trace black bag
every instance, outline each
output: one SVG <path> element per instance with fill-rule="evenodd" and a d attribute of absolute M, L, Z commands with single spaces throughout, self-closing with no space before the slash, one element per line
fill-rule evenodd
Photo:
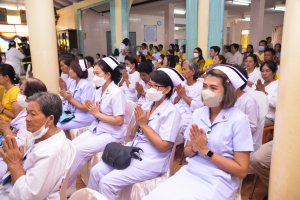
<path fill-rule="evenodd" d="M 109 165 L 115 169 L 122 170 L 120 169 L 125 169 L 129 166 L 131 162 L 131 158 L 134 158 L 139 160 L 139 161 L 143 160 L 139 156 L 134 153 L 139 153 L 140 149 L 143 153 L 143 150 L 142 149 L 137 147 L 123 146 L 122 144 L 113 142 L 108 144 L 107 144 L 103 153 L 102 158 L 103 162 L 104 162 Z"/>

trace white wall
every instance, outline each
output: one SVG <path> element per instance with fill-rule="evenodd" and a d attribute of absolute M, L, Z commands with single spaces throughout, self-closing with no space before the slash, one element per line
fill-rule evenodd
<path fill-rule="evenodd" d="M 265 15 L 264 19 L 264 23 L 263 26 L 264 24 L 263 35 L 263 39 L 265 39 L 270 36 L 271 38 L 272 36 L 272 26 L 274 25 L 283 24 L 284 16 L 284 12 L 276 14 L 271 14 Z"/>
<path fill-rule="evenodd" d="M 174 38 L 177 39 L 186 39 L 186 30 L 175 30 L 175 33 Z"/>
<path fill-rule="evenodd" d="M 95 57 L 95 53 L 105 54 L 106 56 L 107 52 L 106 32 L 111 30 L 110 23 L 110 13 L 105 13 L 104 16 L 93 11 L 88 9 L 85 13 L 83 23 L 83 31 L 86 35 L 86 39 L 84 39 L 84 54 L 85 56 L 89 55 Z M 149 42 L 145 42 L 147 45 L 152 44 L 157 45 L 164 44 L 164 16 L 154 16 L 144 15 L 130 14 L 130 32 L 136 32 L 136 43 L 138 46 L 144 43 L 144 25 L 157 25 L 157 21 L 161 21 L 162 25 L 157 27 L 157 41 Z"/>
<path fill-rule="evenodd" d="M 240 44 L 241 40 L 241 31 L 244 30 L 249 30 L 250 24 L 250 22 L 248 21 L 238 21 L 238 24 L 236 24 L 233 22 L 230 23 L 230 35 L 229 39 L 230 44 L 235 43 Z"/>

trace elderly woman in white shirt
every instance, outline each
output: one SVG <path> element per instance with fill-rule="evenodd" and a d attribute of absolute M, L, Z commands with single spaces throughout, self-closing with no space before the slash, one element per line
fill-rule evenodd
<path fill-rule="evenodd" d="M 194 61 L 187 60 L 183 64 L 182 71 L 182 75 L 185 79 L 182 84 L 178 85 L 175 89 L 176 91 L 171 98 L 173 103 L 180 113 L 183 120 L 183 126 L 181 132 L 177 141 L 177 145 L 184 143 L 184 139 L 183 134 L 189 123 L 192 117 L 193 112 L 204 105 L 201 98 L 201 91 L 203 86 L 202 82 L 198 80 L 200 73 L 199 69 L 199 65 Z M 179 151 L 176 155 L 181 155 Z"/>
<path fill-rule="evenodd" d="M 249 55 L 248 55 L 245 61 L 245 68 L 247 72 L 248 76 L 248 78 L 247 85 L 244 90 L 245 92 L 249 91 L 255 82 L 260 78 L 261 78 L 261 73 L 259 68 L 255 68 L 258 66 L 258 62 L 257 57 L 255 54 L 251 54 Z"/>
<path fill-rule="evenodd" d="M 27 125 L 27 131 L 32 132 L 32 136 L 28 143 L 28 149 L 24 154 L 24 146 L 18 147 L 16 140 L 13 135 L 7 136 L 4 143 L 5 151 L 0 147 L 0 153 L 8 167 L 9 173 L 4 178 L 2 183 L 3 185 L 0 191 L 0 199 L 3 200 L 12 199 L 17 200 L 30 200 L 37 199 L 41 200 L 45 199 L 50 200 L 60 199 L 59 192 L 67 171 L 67 167 L 70 163 L 71 153 L 69 145 L 64 133 L 61 129 L 56 126 L 62 112 L 62 105 L 60 97 L 55 94 L 44 92 L 39 92 L 28 98 L 29 102 L 27 109 L 26 123 Z"/>
<path fill-rule="evenodd" d="M 258 79 L 256 83 L 252 86 L 252 88 L 265 93 L 267 96 L 269 103 L 269 108 L 266 116 L 265 123 L 265 127 L 272 126 L 274 125 L 275 118 L 275 114 L 277 102 L 278 88 L 278 80 L 274 79 L 277 72 L 277 65 L 278 64 L 273 61 L 265 61 L 260 67 L 260 68 L 262 79 Z M 268 131 L 266 135 L 266 142 L 267 142 L 271 140 L 273 136 L 271 131 Z"/>
<path fill-rule="evenodd" d="M 135 85 L 136 87 L 136 83 L 139 83 L 141 80 L 140 75 L 136 68 L 137 68 L 138 64 L 135 58 L 133 57 L 127 57 L 125 61 L 126 66 L 126 70 L 123 70 L 122 73 L 122 78 L 119 84 L 120 89 L 124 92 L 127 100 L 137 101 L 136 90 Z"/>
<path fill-rule="evenodd" d="M 7 135 L 15 136 L 18 146 L 19 146 L 25 143 L 25 140 L 28 133 L 26 126 L 26 122 L 25 120 L 27 113 L 28 97 L 29 97 L 36 93 L 40 91 L 46 93 L 47 89 L 44 83 L 38 79 L 33 78 L 29 78 L 24 81 L 20 88 L 20 93 L 17 98 L 17 102 L 21 107 L 25 109 L 20 112 L 11 122 L 0 117 L 0 130 L 4 135 L 4 137 L 9 136 Z M 6 172 L 7 170 L 7 166 L 2 157 L 1 155 L 0 158 L 0 183 L 2 182 L 2 178 Z M 18 132 L 16 136 L 12 131 L 11 128 L 15 128 L 19 131 Z"/>
<path fill-rule="evenodd" d="M 20 50 L 16 49 L 16 44 L 13 40 L 9 42 L 9 48 L 5 55 L 6 55 L 6 64 L 10 64 L 14 69 L 16 74 L 20 76 L 21 74 L 22 61 L 24 58 L 24 54 L 22 54 Z"/>

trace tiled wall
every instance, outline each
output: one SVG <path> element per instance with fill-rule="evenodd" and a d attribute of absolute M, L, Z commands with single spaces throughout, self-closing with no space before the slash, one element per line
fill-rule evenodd
<path fill-rule="evenodd" d="M 110 13 L 105 13 L 104 16 L 93 11 L 88 9 L 84 14 L 83 27 L 83 31 L 86 35 L 86 38 L 84 40 L 84 54 L 85 56 L 89 55 L 95 57 L 95 53 L 105 54 L 106 56 L 107 52 L 106 31 L 110 31 Z M 157 42 L 144 42 L 148 44 L 152 43 L 153 45 L 164 44 L 164 25 L 163 27 L 164 20 L 164 16 L 152 16 L 144 15 L 130 14 L 130 32 L 136 32 L 136 44 L 141 45 L 144 41 L 144 25 L 157 25 L 157 21 L 162 21 L 161 26 L 157 26 Z"/>

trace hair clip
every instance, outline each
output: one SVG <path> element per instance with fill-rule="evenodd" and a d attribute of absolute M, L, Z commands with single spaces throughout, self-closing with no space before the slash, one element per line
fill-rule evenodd
<path fill-rule="evenodd" d="M 230 80 L 228 78 L 226 82 L 228 85 L 230 82 Z"/>

